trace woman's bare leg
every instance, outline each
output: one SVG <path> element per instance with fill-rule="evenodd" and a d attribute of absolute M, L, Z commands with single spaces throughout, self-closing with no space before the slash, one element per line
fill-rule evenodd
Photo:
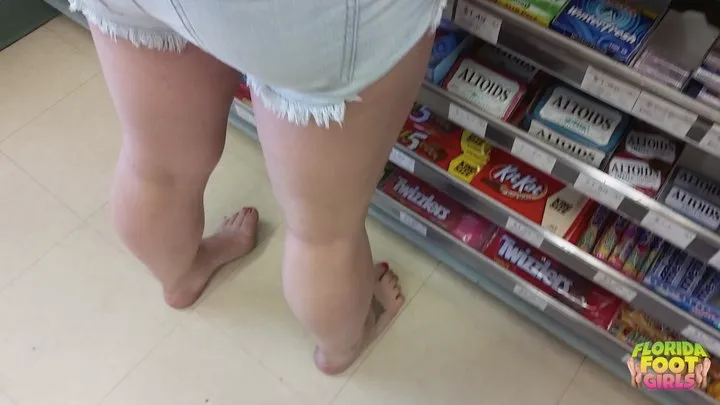
<path fill-rule="evenodd" d="M 115 226 L 127 245 L 161 282 L 167 304 L 177 308 L 190 306 L 200 295 L 206 284 L 218 267 L 250 251 L 254 246 L 258 215 L 255 209 L 245 208 L 227 218 L 219 232 L 202 241 L 204 222 L 203 194 L 209 177 L 221 156 L 225 142 L 227 118 L 233 95 L 239 84 L 238 73 L 190 44 L 182 53 L 162 52 L 139 48 L 124 40 L 113 40 L 94 29 L 93 34 L 106 81 L 122 125 L 123 143 L 116 170 L 112 199 L 112 212 Z"/>
<path fill-rule="evenodd" d="M 278 118 L 258 101 L 255 107 L 257 123 L 274 191 L 284 211 L 287 227 L 283 272 L 285 295 L 290 306 L 300 320 L 317 339 L 316 364 L 324 372 L 330 374 L 342 372 L 358 357 L 365 346 L 399 309 L 403 302 L 395 277 L 391 272 L 380 279 L 383 269 L 374 267 L 364 223 L 372 194 L 392 147 L 417 95 L 432 45 L 432 38 L 427 36 L 389 73 L 361 94 L 362 103 L 349 103 L 342 127 L 334 123 L 329 129 L 314 126 L 300 127 Z M 373 293 L 387 311 L 379 319 L 374 319 L 369 309 Z"/>

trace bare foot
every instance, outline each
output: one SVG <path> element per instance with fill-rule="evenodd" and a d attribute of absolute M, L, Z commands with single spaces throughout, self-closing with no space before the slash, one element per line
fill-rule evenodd
<path fill-rule="evenodd" d="M 172 289 L 166 289 L 164 295 L 166 303 L 173 308 L 180 309 L 189 307 L 199 298 L 209 281 L 219 268 L 225 264 L 241 257 L 250 252 L 255 247 L 259 216 L 256 209 L 246 207 L 226 218 L 218 231 L 211 236 L 203 240 L 199 248 L 193 268 L 184 275 Z"/>
<path fill-rule="evenodd" d="M 346 354 L 334 355 L 332 359 L 316 347 L 314 355 L 315 364 L 320 371 L 328 375 L 337 375 L 347 370 L 370 344 L 387 328 L 404 304 L 405 298 L 398 283 L 398 276 L 391 271 L 386 263 L 380 263 L 375 266 L 378 276 L 372 303 L 365 326 L 365 333 L 361 341 L 351 348 Z"/>

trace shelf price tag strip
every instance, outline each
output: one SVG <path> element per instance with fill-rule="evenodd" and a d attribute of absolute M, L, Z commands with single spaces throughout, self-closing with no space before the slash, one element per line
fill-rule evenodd
<path fill-rule="evenodd" d="M 580 88 L 586 91 L 586 92 L 629 112 L 632 110 L 641 93 L 641 89 L 614 78 L 596 69 L 592 66 L 588 66 Z"/>
<path fill-rule="evenodd" d="M 548 304 L 546 298 L 540 293 L 534 290 L 524 286 L 520 284 L 516 284 L 513 289 L 513 293 L 515 294 L 531 305 L 537 308 L 541 311 L 545 311 Z"/>
<path fill-rule="evenodd" d="M 512 217 L 508 217 L 505 228 L 509 231 L 532 245 L 537 248 L 539 248 L 543 242 L 544 238 L 542 234 L 536 230 L 526 225 Z"/>
<path fill-rule="evenodd" d="M 556 161 L 554 157 L 519 138 L 515 138 L 511 151 L 512 154 L 529 163 L 539 169 L 547 173 L 551 173 L 555 165 Z"/>
<path fill-rule="evenodd" d="M 717 355 L 720 354 L 720 341 L 713 337 L 709 335 L 705 332 L 692 325 L 689 325 L 681 331 L 681 334 L 690 340 L 700 344 L 707 350 Z"/>
<path fill-rule="evenodd" d="M 390 155 L 389 160 L 393 163 L 405 170 L 411 173 L 414 173 L 415 165 L 415 160 L 401 151 L 395 148 L 393 148 Z"/>
<path fill-rule="evenodd" d="M 593 278 L 593 281 L 597 284 L 603 287 L 628 303 L 631 303 L 637 295 L 637 292 L 631 288 L 628 287 L 614 278 L 608 275 L 603 272 L 597 272 Z"/>
<path fill-rule="evenodd" d="M 450 102 L 448 113 L 448 118 L 455 123 L 477 135 L 484 138 L 485 136 L 488 124 L 487 121 Z"/>
<path fill-rule="evenodd" d="M 406 211 L 401 210 L 399 214 L 399 220 L 405 225 L 416 232 L 424 237 L 428 236 L 427 235 L 427 228 L 425 225 L 418 221 L 410 215 L 405 212 Z"/>
<path fill-rule="evenodd" d="M 710 153 L 720 158 L 720 124 L 715 123 L 712 126 L 701 140 L 699 143 L 699 146 Z"/>
<path fill-rule="evenodd" d="M 650 211 L 646 215 L 641 221 L 641 225 L 662 238 L 683 249 L 684 249 L 695 239 L 696 235 L 694 232 L 688 230 L 677 224 L 668 220 L 654 212 Z"/>
<path fill-rule="evenodd" d="M 482 9 L 473 5 L 466 1 L 460 0 L 457 6 L 455 18 L 455 23 L 469 31 L 489 43 L 496 44 L 498 40 L 499 34 L 502 24 L 502 20 L 488 13 Z"/>
<path fill-rule="evenodd" d="M 584 173 L 580 173 L 574 184 L 575 188 L 601 203 L 615 210 L 619 207 L 624 198 L 623 195 L 618 192 L 611 187 L 598 180 L 595 179 Z"/>
<path fill-rule="evenodd" d="M 697 115 L 662 99 L 646 92 L 642 92 L 632 109 L 632 113 L 639 118 L 678 137 L 684 138 L 697 119 Z"/>

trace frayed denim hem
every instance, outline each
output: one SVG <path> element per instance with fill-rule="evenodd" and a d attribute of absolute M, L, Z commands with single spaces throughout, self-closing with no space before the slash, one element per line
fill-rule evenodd
<path fill-rule="evenodd" d="M 361 101 L 359 95 L 343 101 L 327 103 L 318 103 L 298 101 L 289 99 L 263 83 L 257 79 L 247 75 L 247 84 L 252 90 L 253 94 L 259 96 L 265 107 L 271 111 L 279 118 L 284 118 L 296 125 L 305 127 L 309 124 L 311 119 L 320 127 L 329 128 L 331 123 L 335 122 L 342 125 L 345 116 L 346 106 L 346 102 L 356 102 Z"/>
<path fill-rule="evenodd" d="M 166 31 L 158 32 L 148 29 L 129 27 L 104 19 L 96 13 L 84 6 L 83 0 L 70 0 L 70 11 L 80 11 L 86 18 L 89 24 L 96 26 L 102 33 L 110 37 L 114 40 L 121 39 L 127 40 L 138 47 L 161 51 L 180 52 L 186 47 L 188 42 L 176 33 Z"/>

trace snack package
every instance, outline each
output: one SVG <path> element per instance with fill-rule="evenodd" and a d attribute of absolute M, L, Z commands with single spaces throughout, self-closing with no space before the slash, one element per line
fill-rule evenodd
<path fill-rule="evenodd" d="M 632 131 L 621 144 L 619 149 L 610 161 L 607 170 L 611 176 L 654 198 L 666 180 L 672 168 L 673 163 L 677 158 L 679 146 L 675 141 L 660 135 L 636 131 Z"/>
<path fill-rule="evenodd" d="M 433 114 L 423 107 L 417 107 L 406 122 L 405 126 L 399 137 L 398 142 L 445 170 L 459 180 L 468 184 L 529 219 L 558 235 L 574 243 L 579 237 L 595 205 L 584 195 L 500 149 L 494 148 L 480 137 L 449 123 Z"/>
<path fill-rule="evenodd" d="M 553 19 L 562 9 L 567 2 L 567 0 L 495 0 L 500 4 L 517 13 L 541 24 L 541 25 L 548 26 Z"/>
<path fill-rule="evenodd" d="M 708 266 L 707 274 L 705 278 L 697 289 L 693 294 L 695 298 L 702 302 L 708 302 L 715 298 L 720 290 L 720 272 Z"/>
<path fill-rule="evenodd" d="M 626 228 L 630 225 L 630 221 L 621 216 L 617 216 L 611 225 L 607 227 L 603 235 L 597 243 L 593 252 L 594 256 L 601 260 L 606 261 L 609 257 L 615 247 L 621 240 Z"/>
<path fill-rule="evenodd" d="M 677 336 L 675 332 L 665 325 L 654 320 L 641 311 L 634 308 L 627 304 L 623 304 L 616 317 L 612 322 L 608 330 L 609 333 L 632 348 L 639 343 L 658 341 L 668 341 L 677 340 Z"/>
<path fill-rule="evenodd" d="M 624 232 L 620 241 L 613 249 L 607 261 L 611 266 L 618 270 L 621 270 L 632 251 L 640 232 L 640 227 L 633 223 L 630 223 Z"/>
<path fill-rule="evenodd" d="M 629 117 L 625 114 L 600 101 L 564 85 L 555 85 L 548 88 L 526 120 L 526 124 L 529 134 L 570 155 L 595 167 L 600 167 L 610 152 L 615 148 L 629 123 Z"/>
<path fill-rule="evenodd" d="M 506 121 L 512 117 L 524 96 L 526 91 L 526 85 L 522 81 L 496 71 L 469 57 L 464 57 L 459 60 L 445 79 L 443 84 L 444 88 L 476 105 L 493 116 L 500 118 Z"/>
<path fill-rule="evenodd" d="M 673 180 L 674 184 L 690 192 L 703 198 L 716 205 L 720 205 L 720 184 L 688 169 L 682 168 L 678 170 L 678 171 Z"/>
<path fill-rule="evenodd" d="M 676 185 L 672 185 L 664 199 L 665 204 L 675 211 L 712 230 L 717 230 L 720 226 L 720 207 L 695 194 Z"/>
<path fill-rule="evenodd" d="M 566 7 L 554 20 L 551 25 L 552 29 L 575 40 L 601 52 L 622 63 L 629 63 L 635 54 L 642 46 L 655 23 L 656 16 L 652 13 L 630 7 L 622 3 L 611 0 L 570 0 Z"/>
<path fill-rule="evenodd" d="M 507 72 L 513 77 L 521 79 L 524 83 L 529 84 L 539 75 L 540 71 L 538 67 L 526 60 L 521 56 L 515 54 L 504 50 L 485 42 L 478 50 L 476 54 L 478 60 L 492 67 L 501 71 Z"/>
<path fill-rule="evenodd" d="M 495 231 L 496 227 L 486 219 L 470 211 L 446 195 L 441 193 L 434 188 L 401 169 L 395 169 L 385 180 L 380 189 L 388 196 L 449 232 L 468 245 L 478 250 L 482 250 Z"/>
<path fill-rule="evenodd" d="M 640 274 L 642 267 L 652 248 L 659 240 L 659 238 L 644 228 L 640 228 L 637 237 L 629 255 L 623 265 L 621 271 L 628 276 L 637 280 Z"/>
<path fill-rule="evenodd" d="M 531 283 L 544 292 L 556 298 L 594 323 L 604 328 L 608 327 L 615 316 L 621 304 L 621 300 L 612 294 L 574 272 L 555 262 L 543 253 L 504 230 L 499 229 L 487 247 L 484 252 L 486 256 L 505 268 Z"/>
<path fill-rule="evenodd" d="M 593 251 L 598 239 L 610 221 L 615 217 L 615 213 L 605 206 L 597 205 L 597 207 L 594 211 L 587 227 L 583 233 L 578 243 L 578 247 L 587 252 Z"/>

